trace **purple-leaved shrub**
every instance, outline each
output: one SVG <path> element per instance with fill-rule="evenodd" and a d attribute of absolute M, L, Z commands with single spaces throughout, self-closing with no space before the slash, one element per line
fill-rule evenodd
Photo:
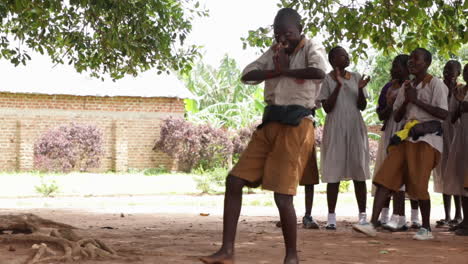
<path fill-rule="evenodd" d="M 100 164 L 100 159 L 103 152 L 102 146 L 103 144 L 103 136 L 101 130 L 94 125 L 78 124 L 72 123 L 68 125 L 65 125 L 52 129 L 43 134 L 36 142 L 34 146 L 34 165 L 36 169 L 43 171 L 67 172 L 75 170 L 86 171 L 91 168 L 97 168 Z"/>
<path fill-rule="evenodd" d="M 222 129 L 214 128 L 207 124 L 201 125 L 197 125 L 180 118 L 169 117 L 163 120 L 160 131 L 160 138 L 156 143 L 153 149 L 164 152 L 171 157 L 177 159 L 179 163 L 179 169 L 187 172 L 200 167 L 206 170 L 221 167 L 226 167 L 231 156 L 233 147 L 228 131 Z"/>

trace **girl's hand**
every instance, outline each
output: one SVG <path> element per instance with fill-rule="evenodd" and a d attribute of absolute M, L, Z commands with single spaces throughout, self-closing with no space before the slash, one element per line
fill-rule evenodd
<path fill-rule="evenodd" d="M 370 77 L 368 75 L 366 79 L 366 75 L 363 75 L 358 85 L 359 89 L 363 89 L 369 82 L 370 81 Z"/>
<path fill-rule="evenodd" d="M 343 83 L 343 79 L 341 75 L 342 74 L 339 68 L 335 68 L 334 71 L 334 77 L 340 87 L 341 87 Z"/>

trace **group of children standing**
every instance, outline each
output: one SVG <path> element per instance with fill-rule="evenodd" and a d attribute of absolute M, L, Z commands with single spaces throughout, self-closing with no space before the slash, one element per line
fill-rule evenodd
<path fill-rule="evenodd" d="M 419 228 L 414 239 L 425 240 L 433 238 L 430 225 L 430 199 L 428 191 L 429 178 L 433 169 L 437 168 L 435 189 L 447 196 L 461 197 L 464 214 L 468 213 L 468 161 L 463 152 L 468 147 L 468 104 L 467 85 L 458 85 L 456 81 L 461 69 L 460 64 L 452 61 L 446 64 L 443 81 L 427 73 L 432 60 L 432 53 L 422 48 L 415 49 L 410 55 L 399 55 L 394 59 L 391 70 L 392 80 L 382 90 L 377 111 L 384 124 L 374 176 L 375 195 L 371 220 L 367 221 L 366 210 L 367 189 L 365 181 L 371 177 L 369 167 L 369 149 L 367 131 L 361 112 L 367 107 L 367 96 L 366 86 L 370 79 L 346 70 L 350 62 L 349 55 L 343 47 L 335 47 L 328 52 L 328 60 L 333 69 L 330 73 L 325 74 L 326 64 L 320 45 L 302 35 L 301 17 L 294 9 L 284 8 L 279 11 L 274 20 L 275 44 L 258 59 L 245 68 L 241 78 L 243 82 L 250 84 L 265 82 L 265 100 L 267 104 L 261 124 L 254 133 L 248 146 L 237 163 L 227 177 L 224 209 L 222 246 L 215 254 L 200 258 L 202 262 L 210 264 L 234 264 L 234 244 L 241 207 L 243 186 L 258 187 L 273 191 L 275 202 L 278 207 L 286 251 L 284 263 L 291 264 L 299 263 L 296 246 L 297 235 L 296 216 L 293 200 L 298 184 L 305 185 L 306 195 L 306 214 L 302 220 L 306 228 L 319 228 L 311 216 L 314 184 L 319 182 L 314 140 L 313 112 L 316 107 L 323 107 L 327 115 L 324 128 L 321 149 L 321 169 L 322 181 L 327 183 L 328 218 L 326 229 L 337 229 L 335 210 L 340 180 L 353 180 L 359 211 L 358 222 L 352 228 L 370 236 L 375 236 L 377 227 L 381 225 L 394 231 L 407 229 L 404 206 L 406 193 L 412 200 L 412 228 Z M 468 218 L 459 218 L 453 228 L 460 235 L 468 235 Z M 389 222 L 388 215 L 389 200 L 392 195 L 394 202 L 393 215 Z M 468 83 L 468 66 L 464 66 L 463 77 Z M 420 226 L 417 211 L 419 205 L 423 221 Z M 451 220 L 449 215 L 440 226 Z"/>

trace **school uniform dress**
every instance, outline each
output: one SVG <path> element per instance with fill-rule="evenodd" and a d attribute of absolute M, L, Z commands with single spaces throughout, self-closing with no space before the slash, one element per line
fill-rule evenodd
<path fill-rule="evenodd" d="M 459 120 L 459 124 L 456 126 L 453 139 L 448 156 L 446 169 L 444 173 L 451 176 L 449 180 L 444 180 L 444 193 L 450 195 L 457 195 L 468 196 L 468 191 L 463 188 L 468 187 L 467 181 L 468 171 L 468 157 L 467 153 L 468 149 L 468 113 L 463 113 Z M 468 102 L 468 93 L 463 101 Z"/>
<path fill-rule="evenodd" d="M 406 191 L 411 198 L 421 200 L 426 200 L 430 199 L 428 191 L 428 184 L 431 172 L 436 166 L 443 151 L 443 140 L 441 136 L 434 133 L 419 137 L 416 141 L 409 137 L 399 144 L 389 149 L 388 156 L 380 167 L 373 181 L 375 185 L 383 186 L 394 191 L 398 191 L 402 185 L 405 185 Z M 427 104 L 443 109 L 448 110 L 448 104 L 447 100 L 448 90 L 447 86 L 438 78 L 427 75 L 425 79 L 416 86 L 417 98 Z M 433 121 L 443 121 L 431 115 L 412 103 L 408 103 L 404 117 L 407 123 L 416 120 L 420 122 Z M 394 104 L 394 111 L 397 111 L 405 101 L 405 87 L 402 87 L 399 91 L 398 95 Z"/>
<path fill-rule="evenodd" d="M 443 140 L 444 150 L 441 154 L 441 159 L 439 163 L 433 172 L 434 182 L 434 191 L 440 193 L 453 195 L 453 193 L 459 192 L 459 188 L 460 182 L 456 179 L 456 175 L 452 174 L 452 170 L 447 170 L 448 160 L 449 162 L 449 156 L 451 152 L 452 141 L 453 141 L 456 128 L 460 122 L 458 121 L 452 125 L 451 119 L 451 115 L 449 114 L 446 119 L 443 123 Z M 448 100 L 449 113 L 455 112 L 458 107 L 460 102 L 459 94 L 463 93 L 463 85 L 458 85 L 453 93 Z M 451 157 L 457 159 L 453 154 Z M 461 99 L 463 101 L 464 94 Z"/>
<path fill-rule="evenodd" d="M 343 180 L 349 180 L 364 181 L 370 178 L 369 160 L 370 162 L 367 129 L 357 104 L 358 98 L 358 86 L 361 76 L 357 73 L 347 73 L 345 77 L 335 105 L 332 111 L 327 114 L 324 127 L 321 149 L 321 167 L 322 181 L 328 183 L 336 183 Z M 319 97 L 320 101 L 327 100 L 336 88 L 337 83 L 330 73 L 324 79 Z M 367 92 L 364 87 L 364 93 L 367 98 Z"/>
<path fill-rule="evenodd" d="M 242 154 L 238 162 L 229 173 L 247 181 L 254 187 L 261 184 L 262 188 L 283 194 L 295 195 L 298 184 L 301 180 L 308 183 L 318 184 L 318 171 L 316 162 L 314 145 L 315 139 L 313 117 L 309 116 L 301 120 L 299 125 L 293 126 L 277 122 L 269 122 L 255 131 L 246 149 Z M 268 106 L 298 106 L 310 109 L 315 108 L 315 102 L 320 86 L 321 80 L 306 80 L 280 76 L 265 81 L 264 98 Z M 303 38 L 294 52 L 289 56 L 290 64 L 290 69 L 299 69 L 309 67 L 313 67 L 326 70 L 324 48 L 317 42 Z M 274 70 L 273 57 L 275 53 L 272 46 L 263 55 L 244 69 L 242 76 L 254 70 Z M 260 81 L 256 82 L 248 81 L 247 84 L 259 84 Z"/>

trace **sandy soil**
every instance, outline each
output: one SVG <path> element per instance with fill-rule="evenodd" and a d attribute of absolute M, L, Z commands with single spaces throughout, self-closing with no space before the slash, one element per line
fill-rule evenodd
<path fill-rule="evenodd" d="M 142 260 L 138 263 L 171 263 L 175 264 L 198 263 L 197 257 L 211 253 L 218 249 L 221 236 L 221 219 L 219 215 L 202 216 L 195 214 L 160 213 L 154 214 L 148 213 L 124 214 L 123 218 L 119 213 L 99 213 L 81 210 L 49 209 L 1 209 L 0 214 L 31 212 L 43 217 L 77 226 L 81 235 L 101 238 L 120 253 L 129 256 L 140 256 Z M 299 226 L 299 236 L 298 243 L 301 263 L 447 263 L 468 263 L 468 238 L 455 236 L 445 230 L 435 230 L 436 240 L 421 242 L 410 239 L 415 232 L 393 233 L 380 232 L 374 240 L 352 231 L 350 222 L 340 221 L 338 231 L 316 230 L 304 230 Z M 281 263 L 284 254 L 281 232 L 274 224 L 277 218 L 273 216 L 241 216 L 237 244 L 237 264 L 268 263 Z M 14 244 L 15 252 L 8 251 L 9 244 L 0 244 L 0 264 L 12 264 L 23 263 L 28 256 L 30 245 Z M 114 261 L 88 261 L 79 263 L 100 264 L 118 264 L 127 262 Z"/>

